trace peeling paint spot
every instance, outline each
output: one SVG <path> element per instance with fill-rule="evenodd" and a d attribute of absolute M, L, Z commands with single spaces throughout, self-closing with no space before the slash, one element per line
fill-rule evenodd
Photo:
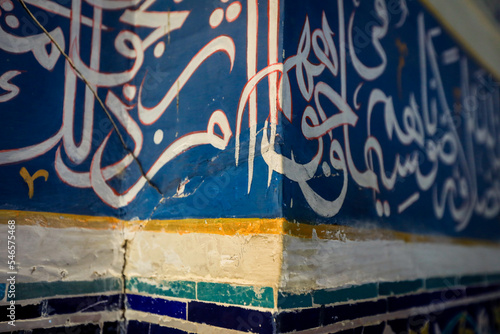
<path fill-rule="evenodd" d="M 184 193 L 185 189 L 185 187 L 189 182 L 190 181 L 187 176 L 179 185 L 177 188 L 177 190 L 176 194 L 172 197 L 177 198 L 182 198 L 191 195 L 191 193 Z"/>
<path fill-rule="evenodd" d="M 335 233 L 335 237 L 340 241 L 345 242 L 348 240 L 345 233 L 344 234 L 344 230 L 339 230 Z"/>

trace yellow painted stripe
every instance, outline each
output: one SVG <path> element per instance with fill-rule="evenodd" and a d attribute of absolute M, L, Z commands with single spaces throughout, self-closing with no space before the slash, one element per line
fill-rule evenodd
<path fill-rule="evenodd" d="M 102 230 L 117 229 L 123 229 L 124 223 L 122 220 L 112 217 L 91 216 L 55 213 L 47 212 L 23 211 L 5 210 L 0 210 L 0 224 L 7 224 L 9 220 L 15 220 L 17 225 L 40 226 L 54 228 L 73 228 L 71 227 Z"/>
<path fill-rule="evenodd" d="M 484 13 L 477 3 L 471 0 L 419 0 L 424 6 L 440 23 L 465 50 L 465 51 L 496 78 L 496 80 L 500 80 L 500 26 Z"/>
<path fill-rule="evenodd" d="M 296 223 L 285 221 L 283 225 L 283 234 L 301 238 L 313 238 L 335 240 L 365 241 L 372 240 L 401 240 L 405 242 L 432 243 L 454 244 L 470 246 L 479 245 L 484 245 L 500 247 L 500 244 L 492 241 L 468 238 L 460 238 L 440 236 L 433 236 L 402 232 L 385 229 L 373 228 L 359 228 L 337 225 L 315 225 L 300 223 Z"/>
<path fill-rule="evenodd" d="M 145 231 L 180 234 L 195 233 L 225 235 L 229 236 L 238 235 L 255 235 L 262 234 L 285 235 L 308 239 L 314 238 L 332 240 L 366 241 L 371 240 L 401 240 L 405 242 L 434 243 L 448 243 L 471 246 L 476 245 L 484 245 L 500 247 L 500 244 L 486 240 L 423 235 L 376 228 L 358 228 L 346 226 L 321 224 L 317 225 L 287 221 L 285 218 L 240 218 L 192 219 L 172 220 L 126 221 L 111 217 L 88 216 L 43 212 L 21 211 L 0 210 L 0 224 L 7 224 L 8 220 L 14 219 L 18 225 L 39 226 L 53 228 L 79 228 L 100 230 L 113 229 L 125 229 L 132 232 L 139 231 Z"/>
<path fill-rule="evenodd" d="M 140 231 L 138 230 L 180 234 L 193 233 L 198 233 L 228 235 L 277 234 L 281 234 L 283 230 L 283 224 L 286 220 L 283 218 L 265 219 L 257 218 L 221 218 L 166 220 L 141 220 L 127 221 L 112 217 L 91 216 L 44 212 L 26 211 L 0 210 L 0 224 L 6 224 L 10 220 L 15 220 L 17 225 L 39 226 L 53 228 L 80 228 L 101 230 L 112 229 L 126 229 L 129 231 Z"/>
<path fill-rule="evenodd" d="M 215 219 L 193 219 L 171 220 L 132 221 L 126 222 L 125 226 L 130 230 L 135 231 L 139 230 L 181 234 L 192 233 L 201 233 L 225 235 L 243 235 L 266 234 L 281 234 L 283 229 L 284 218 L 267 219 L 253 218 L 219 218 Z"/>

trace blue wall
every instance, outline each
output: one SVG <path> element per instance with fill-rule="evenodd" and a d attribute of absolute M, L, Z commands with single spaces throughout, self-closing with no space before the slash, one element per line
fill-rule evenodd
<path fill-rule="evenodd" d="M 418 1 L 410 0 L 275 3 L 275 12 L 269 3 L 204 1 L 159 2 L 140 6 L 138 1 L 98 9 L 86 2 L 61 0 L 56 3 L 83 16 L 82 21 L 66 17 L 63 10 L 48 11 L 39 4 L 29 6 L 92 83 L 98 82 L 97 94 L 106 105 L 128 148 L 136 155 L 154 187 L 144 182 L 139 168 L 123 146 L 101 106 L 43 34 L 28 18 L 18 3 L 2 11 L 1 27 L 0 108 L 4 126 L 0 138 L 0 168 L 1 174 L 0 209 L 43 211 L 114 216 L 125 218 L 282 217 L 303 222 L 354 225 L 372 225 L 409 232 L 492 239 L 500 238 L 500 201 L 498 133 L 500 102 L 498 84 L 488 71 L 480 67 Z M 20 170 L 29 179 L 40 169 L 49 173 L 34 180 L 32 198 Z M 112 167 L 122 160 L 124 171 Z M 12 14 L 19 18 L 17 23 L 8 17 Z"/>
<path fill-rule="evenodd" d="M 500 236 L 499 169 L 499 84 L 488 71 L 478 66 L 423 7 L 418 1 L 351 1 L 335 2 L 309 1 L 287 6 L 285 11 L 284 46 L 286 53 L 284 68 L 289 77 L 292 110 L 284 110 L 290 117 L 283 119 L 286 157 L 293 155 L 298 164 L 314 163 L 313 172 L 302 183 L 290 177 L 284 179 L 283 194 L 284 216 L 298 220 L 351 225 L 356 226 L 370 224 L 403 231 L 496 239 Z"/>

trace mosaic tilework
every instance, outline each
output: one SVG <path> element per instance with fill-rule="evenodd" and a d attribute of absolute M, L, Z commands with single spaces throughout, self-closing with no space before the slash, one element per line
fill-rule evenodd
<path fill-rule="evenodd" d="M 460 277 L 440 277 L 408 281 L 372 283 L 332 290 L 319 290 L 304 294 L 289 294 L 282 292 L 278 293 L 278 307 L 280 311 L 276 312 L 269 303 L 269 311 L 258 309 L 249 309 L 241 307 L 243 301 L 234 297 L 226 299 L 225 294 L 217 291 L 236 291 L 249 288 L 231 286 L 231 290 L 224 290 L 228 286 L 212 283 L 196 283 L 198 300 L 168 300 L 168 296 L 158 297 L 141 297 L 142 304 L 136 304 L 137 295 L 127 295 L 131 309 L 163 315 L 173 308 L 181 306 L 187 311 L 182 311 L 170 316 L 196 323 L 204 323 L 215 327 L 259 333 L 283 333 L 327 326 L 333 326 L 342 322 L 367 317 L 376 317 L 419 307 L 426 308 L 438 304 L 447 309 L 448 304 L 460 302 L 468 303 L 478 298 L 484 299 L 480 304 L 500 299 L 500 283 L 496 274 L 491 275 L 471 275 Z M 151 289 L 151 286 L 134 284 L 134 292 L 145 294 L 163 289 Z M 152 311 L 157 303 L 161 299 L 164 306 L 156 311 Z M 179 282 L 174 282 L 180 291 L 184 290 Z M 201 293 L 208 286 L 211 293 Z M 252 300 L 250 296 L 241 293 L 248 301 Z M 192 286 L 194 282 L 185 282 L 186 287 Z M 166 286 L 171 286 L 172 282 L 161 282 Z M 375 331 L 379 327 L 375 326 L 369 330 Z M 210 302 L 203 301 L 210 298 Z M 144 303 L 149 303 L 147 307 Z"/>
<path fill-rule="evenodd" d="M 500 298 L 441 309 L 437 311 L 425 312 L 414 312 L 410 316 L 401 318 L 396 316 L 386 320 L 379 320 L 375 319 L 363 326 L 352 326 L 351 321 L 339 326 L 334 325 L 357 316 L 352 313 L 367 317 L 385 311 L 384 300 L 356 305 L 343 305 L 335 307 L 325 307 L 314 309 L 305 309 L 300 312 L 286 312 L 276 315 L 266 312 L 260 312 L 216 305 L 208 306 L 198 302 L 192 302 L 189 309 L 194 314 L 187 321 L 202 323 L 213 326 L 213 331 L 231 329 L 242 332 L 261 333 L 278 333 L 299 332 L 303 330 L 325 328 L 324 333 L 358 334 L 365 333 L 373 334 L 390 333 L 442 333 L 494 333 L 500 331 Z M 171 334 L 181 334 L 194 332 L 136 320 L 128 320 L 125 326 L 118 322 L 107 322 L 96 324 L 85 324 L 54 327 L 42 329 L 11 331 L 16 334 L 39 333 L 92 333 L 101 334 L 119 333 L 125 329 L 128 333 Z M 343 326 L 350 328 L 342 330 Z"/>
<path fill-rule="evenodd" d="M 274 306 L 273 289 L 203 282 L 181 281 L 160 281 L 159 285 L 150 279 L 132 278 L 126 284 L 128 291 L 125 299 L 121 293 L 111 293 L 121 286 L 116 280 L 105 280 L 84 284 L 75 290 L 75 282 L 57 282 L 33 285 L 20 285 L 25 292 L 36 287 L 47 287 L 42 296 L 52 295 L 41 299 L 31 304 L 18 305 L 16 311 L 17 321 L 40 321 L 54 317 L 79 313 L 86 314 L 108 312 L 122 312 L 124 308 L 145 314 L 178 319 L 194 324 L 204 324 L 214 327 L 254 333 L 284 333 L 322 327 L 334 329 L 345 321 L 365 318 L 385 322 L 385 326 L 379 325 L 369 329 L 375 333 L 378 328 L 406 326 L 409 318 L 418 316 L 441 320 L 438 310 L 456 309 L 463 313 L 483 308 L 488 314 L 500 316 L 500 276 L 496 274 L 483 275 L 470 275 L 458 277 L 438 277 L 409 281 L 372 283 L 329 290 L 319 290 L 304 294 L 278 293 L 277 312 Z M 147 323 L 138 319 L 129 319 L 127 326 L 131 330 L 148 328 L 153 333 L 189 333 L 181 329 L 164 327 L 164 324 Z M 82 330 L 91 332 L 105 327 L 101 324 L 94 327 L 85 325 Z M 28 299 L 42 294 L 31 292 L 23 295 Z M 5 305 L 0 307 L 0 314 L 7 315 L 7 310 Z M 394 319 L 401 311 L 406 319 Z M 0 325 L 9 320 L 4 316 L 0 320 Z M 108 294 L 95 293 L 107 289 Z M 111 331 L 112 325 L 107 324 L 106 330 Z M 493 325 L 497 320 L 488 318 Z M 92 290 L 96 295 L 87 295 Z M 355 334 L 359 329 L 352 328 Z"/>

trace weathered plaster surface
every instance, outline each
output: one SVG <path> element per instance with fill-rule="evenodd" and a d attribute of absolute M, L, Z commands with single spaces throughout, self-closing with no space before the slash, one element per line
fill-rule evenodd
<path fill-rule="evenodd" d="M 194 233 L 184 234 L 175 234 L 144 231 L 139 231 L 129 237 L 127 255 L 127 264 L 125 271 L 126 276 L 137 276 L 171 280 L 187 280 L 270 286 L 275 286 L 279 281 L 282 246 L 282 235 L 221 235 Z"/>
<path fill-rule="evenodd" d="M 123 233 L 119 230 L 99 230 L 79 228 L 48 228 L 40 226 L 17 225 L 16 230 L 16 261 L 18 265 L 18 281 L 23 282 L 49 282 L 61 280 L 71 281 L 92 280 L 100 278 L 120 277 L 124 262 L 124 251 L 122 247 L 123 239 Z M 7 238 L 0 238 L 0 249 L 7 249 Z M 0 234 L 7 237 L 7 225 L 0 225 Z M 7 252 L 1 252 L 0 261 L 7 264 Z M 0 275 L 7 276 L 7 265 L 0 267 Z"/>
<path fill-rule="evenodd" d="M 317 238 L 307 239 L 288 236 L 284 236 L 283 269 L 280 286 L 283 291 L 294 292 L 306 291 L 314 289 L 334 288 L 346 285 L 385 281 L 395 281 L 438 276 L 492 273 L 500 269 L 500 248 L 492 246 L 469 246 L 453 244 L 425 242 L 407 242 L 400 240 L 372 240 L 358 241 L 322 240 Z"/>

